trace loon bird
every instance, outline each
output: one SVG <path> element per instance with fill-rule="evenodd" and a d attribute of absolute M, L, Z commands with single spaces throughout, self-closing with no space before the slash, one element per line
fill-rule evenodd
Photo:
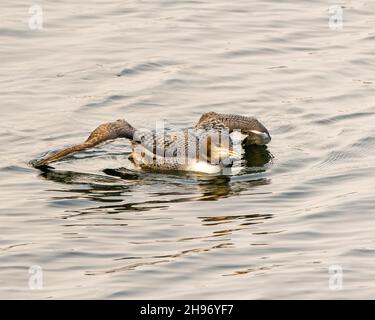
<path fill-rule="evenodd" d="M 73 154 L 93 147 L 104 142 L 120 138 L 125 138 L 131 140 L 132 146 L 132 152 L 129 158 L 137 167 L 148 170 L 165 171 L 191 171 L 212 173 L 220 171 L 224 167 L 229 167 L 233 164 L 232 157 L 240 154 L 234 150 L 232 134 L 235 131 L 241 132 L 241 141 L 247 144 L 264 145 L 270 142 L 271 137 L 266 127 L 255 118 L 231 114 L 221 114 L 214 112 L 209 112 L 202 115 L 197 124 L 192 129 L 174 130 L 168 130 L 161 133 L 157 131 L 143 131 L 137 130 L 125 120 L 121 119 L 116 121 L 102 124 L 95 129 L 83 143 L 74 145 L 33 163 L 33 167 L 40 167 L 59 160 Z"/>

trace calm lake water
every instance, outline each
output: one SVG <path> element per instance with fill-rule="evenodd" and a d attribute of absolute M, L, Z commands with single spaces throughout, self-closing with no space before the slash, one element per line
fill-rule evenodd
<path fill-rule="evenodd" d="M 375 294 L 375 175 L 375 46 L 375 1 L 235 1 L 90 0 L 38 1 L 42 9 L 43 29 L 38 30 L 38 6 L 28 11 L 33 2 L 3 0 L 0 12 L 0 95 L 1 99 L 0 154 L 0 298 L 99 298 L 122 299 L 153 298 L 236 298 L 240 299 L 297 298 L 373 298 Z M 238 174 L 230 176 L 180 175 L 133 172 L 128 159 L 130 144 L 122 139 L 54 164 L 54 169 L 42 172 L 29 166 L 28 162 L 48 150 L 83 141 L 99 123 L 125 118 L 136 127 L 153 128 L 156 121 L 167 120 L 168 126 L 180 128 L 193 125 L 204 111 L 228 112 L 256 116 L 268 127 L 273 139 L 267 148 L 250 148 L 246 167 Z M 343 25 L 331 17 L 340 10 L 330 5 L 342 5 Z"/>

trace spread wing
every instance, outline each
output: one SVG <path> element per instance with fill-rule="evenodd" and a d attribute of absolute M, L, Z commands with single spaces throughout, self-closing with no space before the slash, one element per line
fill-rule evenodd
<path fill-rule="evenodd" d="M 59 151 L 56 153 L 43 159 L 41 159 L 31 163 L 34 167 L 39 167 L 66 157 L 78 152 L 94 147 L 99 144 L 107 141 L 119 138 L 125 138 L 132 139 L 134 134 L 135 130 L 129 123 L 124 120 L 116 120 L 118 121 L 102 124 L 95 129 L 83 143 L 77 144 Z"/>

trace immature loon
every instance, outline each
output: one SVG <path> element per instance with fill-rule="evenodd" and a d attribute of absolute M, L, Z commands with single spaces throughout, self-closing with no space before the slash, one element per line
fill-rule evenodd
<path fill-rule="evenodd" d="M 233 133 L 238 132 L 246 144 L 264 145 L 271 141 L 271 137 L 267 129 L 256 118 L 230 114 L 221 114 L 213 112 L 209 112 L 202 115 L 198 122 L 193 128 L 180 130 L 147 131 L 137 130 L 126 121 L 122 119 L 113 122 L 102 124 L 91 133 L 85 142 L 71 146 L 45 158 L 31 164 L 35 167 L 40 167 L 56 161 L 78 152 L 91 148 L 106 141 L 121 138 L 126 138 L 132 141 L 132 152 L 129 158 L 139 168 L 148 170 L 165 171 L 181 171 L 218 172 L 222 167 L 231 166 L 233 156 L 237 155 L 233 141 Z"/>

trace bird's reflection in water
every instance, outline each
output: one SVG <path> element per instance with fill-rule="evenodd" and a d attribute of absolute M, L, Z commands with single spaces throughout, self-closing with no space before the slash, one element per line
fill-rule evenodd
<path fill-rule="evenodd" d="M 258 167 L 263 167 L 271 161 L 273 157 L 271 153 L 269 152 L 267 147 L 265 146 L 247 145 L 249 146 L 244 146 L 244 153 L 243 158 L 245 162 L 245 167 L 251 168 Z"/>
<path fill-rule="evenodd" d="M 266 171 L 266 166 L 272 159 L 271 153 L 263 146 L 246 146 L 242 162 L 241 171 L 237 176 L 196 174 L 188 173 L 163 174 L 129 170 L 125 168 L 111 169 L 104 169 L 101 174 L 95 174 L 72 171 L 57 170 L 51 167 L 47 166 L 41 168 L 41 177 L 66 185 L 74 185 L 78 187 L 56 189 L 52 190 L 67 193 L 57 199 L 78 199 L 83 198 L 100 203 L 119 203 L 108 205 L 101 205 L 94 208 L 85 208 L 85 212 L 92 210 L 96 212 L 107 209 L 115 212 L 132 210 L 141 211 L 147 211 L 153 208 L 168 207 L 168 204 L 189 201 L 211 201 L 229 197 L 258 186 L 269 184 L 270 179 L 255 175 Z M 137 191 L 139 187 L 149 185 L 151 192 L 145 194 L 146 201 L 133 203 L 125 202 L 133 191 Z M 170 187 L 164 191 L 166 185 Z M 171 198 L 166 199 L 167 195 Z"/>
<path fill-rule="evenodd" d="M 83 209 L 86 213 L 91 210 L 98 212 L 98 210 L 108 210 L 112 212 L 149 210 L 153 208 L 168 207 L 168 204 L 189 201 L 210 201 L 237 195 L 252 188 L 270 183 L 269 179 L 253 175 L 257 173 L 264 172 L 267 164 L 271 161 L 272 156 L 265 146 L 247 146 L 242 161 L 244 166 L 238 176 L 217 176 L 181 173 L 177 174 L 166 174 L 132 171 L 124 168 L 114 169 L 104 169 L 102 174 L 92 174 L 72 171 L 56 170 L 47 166 L 41 169 L 41 176 L 46 179 L 67 185 L 73 185 L 78 187 L 62 188 L 53 190 L 64 192 L 65 196 L 59 196 L 58 199 L 87 199 L 99 203 L 113 203 L 109 205 L 102 205 L 92 208 Z M 145 194 L 146 201 L 133 203 L 126 201 L 134 190 L 147 184 L 153 192 Z M 170 188 L 163 188 L 166 184 Z"/>
<path fill-rule="evenodd" d="M 57 200 L 66 199 L 71 201 L 84 199 L 96 205 L 87 206 L 87 201 L 83 208 L 66 212 L 62 218 L 72 221 L 66 227 L 77 225 L 82 225 L 82 219 L 89 223 L 84 225 L 104 226 L 109 224 L 99 224 L 104 214 L 111 214 L 110 219 L 117 223 L 121 220 L 136 218 L 135 216 L 121 216 L 119 214 L 144 212 L 156 209 L 166 209 L 174 203 L 180 203 L 196 201 L 216 201 L 238 195 L 255 191 L 260 186 L 269 184 L 270 180 L 263 174 L 273 157 L 265 147 L 255 146 L 248 146 L 242 160 L 244 166 L 239 174 L 232 176 L 217 176 L 190 174 L 163 174 L 129 170 L 124 168 L 116 169 L 105 169 L 97 174 L 90 174 L 78 172 L 58 170 L 45 166 L 40 174 L 43 178 L 63 184 L 63 188 L 54 188 L 54 192 L 62 192 L 62 196 L 53 196 Z M 173 253 L 165 253 L 158 251 L 153 255 L 135 256 L 129 255 L 114 259 L 121 264 L 102 270 L 95 270 L 87 271 L 86 275 L 120 272 L 135 269 L 142 266 L 166 263 L 191 254 L 200 254 L 233 246 L 230 235 L 237 231 L 247 229 L 253 225 L 262 223 L 268 219 L 272 218 L 272 214 L 261 214 L 249 212 L 240 216 L 234 211 L 227 215 L 205 213 L 194 217 L 200 219 L 200 225 L 207 227 L 206 231 L 199 235 L 185 235 L 171 239 L 164 239 L 163 242 L 184 243 L 189 243 L 189 249 L 178 249 L 180 245 L 175 246 L 177 251 Z M 141 219 L 163 219 L 163 213 L 155 217 L 145 217 Z M 116 224 L 126 229 L 127 224 Z M 143 191 L 142 201 L 138 200 Z M 158 239 L 149 239 L 153 243 Z M 131 196 L 138 193 L 136 197 Z"/>

